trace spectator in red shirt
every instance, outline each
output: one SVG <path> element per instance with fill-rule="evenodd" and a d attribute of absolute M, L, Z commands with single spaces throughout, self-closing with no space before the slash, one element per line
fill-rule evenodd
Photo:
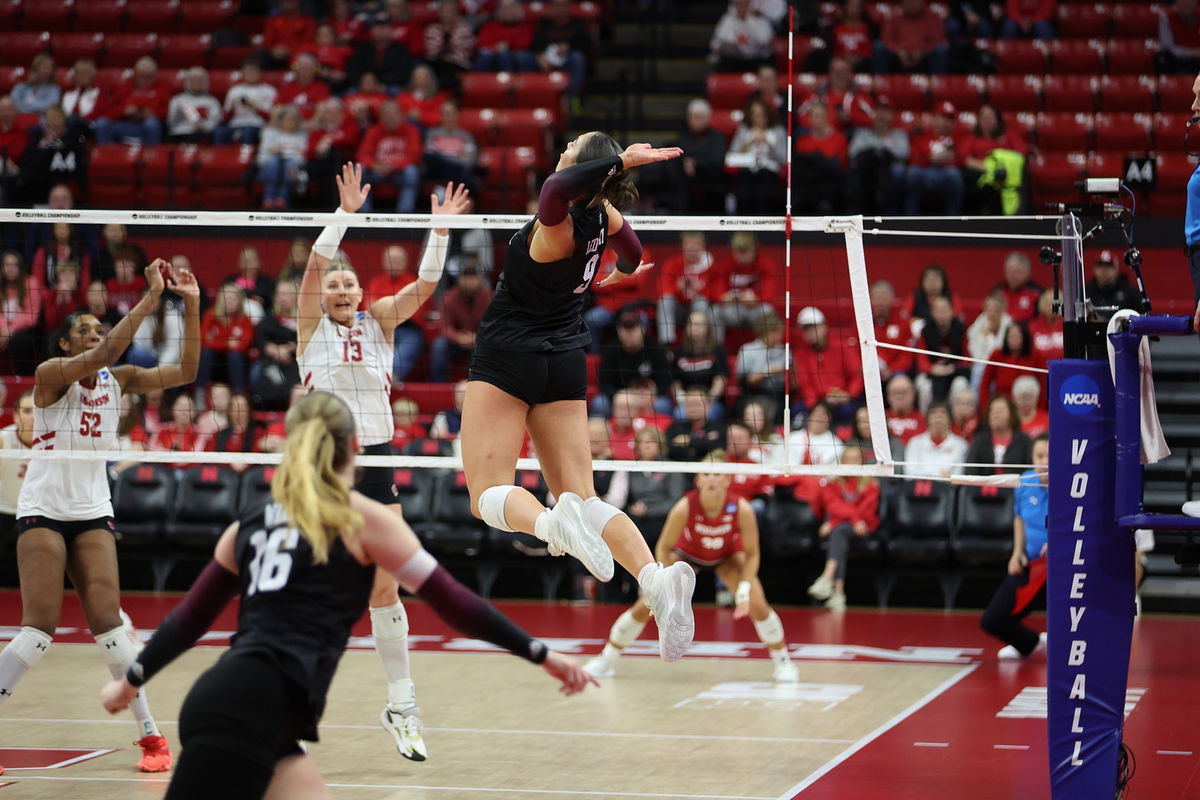
<path fill-rule="evenodd" d="M 649 425 L 653 430 L 659 430 L 643 413 L 634 392 L 623 389 L 614 393 L 612 403 L 612 416 L 609 421 L 609 438 L 614 458 L 621 460 L 633 460 L 637 458 L 635 441 L 638 433 Z M 658 417 L 650 412 L 651 419 Z"/>
<path fill-rule="evenodd" d="M 854 72 L 848 59 L 836 57 L 831 59 L 827 77 L 800 106 L 798 120 L 803 128 L 811 125 L 809 113 L 814 106 L 821 105 L 825 107 L 829 121 L 838 130 L 847 131 L 853 128 L 870 126 L 874 118 L 873 106 L 871 100 L 855 81 Z"/>
<path fill-rule="evenodd" d="M 299 0 L 279 0 L 279 11 L 267 19 L 263 30 L 264 40 L 264 47 L 271 59 L 275 68 L 286 68 L 297 52 L 313 41 L 316 27 L 314 18 L 301 12 Z"/>
<path fill-rule="evenodd" d="M 420 133 L 414 126 L 406 122 L 398 105 L 393 101 L 388 101 L 380 106 L 380 121 L 368 130 L 358 150 L 358 160 L 365 169 L 364 182 L 372 183 L 376 190 L 371 193 L 362 209 L 366 212 L 373 211 L 373 202 L 381 185 L 386 184 L 400 187 L 396 208 L 399 213 L 410 213 L 414 210 L 420 181 L 419 163 L 422 156 Z"/>
<path fill-rule="evenodd" d="M 1001 28 L 1001 39 L 1033 38 L 1050 40 L 1057 36 L 1052 20 L 1056 11 L 1056 0 L 1006 0 L 1006 15 Z"/>
<path fill-rule="evenodd" d="M 996 285 L 992 290 L 1002 293 L 1007 301 L 1006 311 L 1015 323 L 1026 323 L 1037 314 L 1037 304 L 1043 290 L 1039 285 L 1030 280 L 1032 269 L 1030 259 L 1023 253 L 1014 250 L 1007 255 L 1004 264 L 1004 280 Z"/>
<path fill-rule="evenodd" d="M 135 63 L 132 82 L 121 86 L 114 92 L 112 101 L 107 105 L 94 126 L 97 141 L 102 144 L 133 141 L 148 145 L 156 145 L 162 142 L 162 120 L 166 118 L 170 99 L 170 87 L 158 80 L 158 64 L 148 56 L 144 56 Z"/>
<path fill-rule="evenodd" d="M 1053 292 L 1047 288 L 1040 297 L 1037 308 L 1038 314 L 1029 322 L 1028 327 L 1032 341 L 1032 352 L 1039 367 L 1047 367 L 1050 360 L 1062 359 L 1064 351 L 1062 319 L 1053 309 Z"/>
<path fill-rule="evenodd" d="M 740 230 L 730 238 L 730 257 L 717 265 L 718 280 L 713 293 L 716 301 L 714 316 L 718 341 L 724 341 L 726 327 L 754 328 L 765 315 L 773 311 L 782 298 L 780 265 L 761 254 L 754 233 Z"/>
<path fill-rule="evenodd" d="M 391 245 L 384 249 L 381 259 L 382 273 L 372 278 L 367 287 L 366 301 L 368 305 L 378 299 L 394 295 L 416 280 L 416 276 L 410 269 L 409 253 L 402 245 Z M 396 382 L 402 383 L 421 356 L 425 343 L 424 335 L 415 318 L 409 318 L 395 328 L 393 347 L 393 372 Z"/>
<path fill-rule="evenodd" d="M 846 609 L 845 577 L 851 539 L 871 536 L 879 527 L 880 488 L 877 480 L 870 477 L 839 477 L 827 478 L 821 489 L 821 501 L 826 517 L 818 531 L 820 538 L 828 540 L 827 558 L 823 572 L 808 589 L 808 594 L 815 599 L 825 601 L 826 608 L 839 611 Z M 863 453 L 858 447 L 848 446 L 842 452 L 841 465 L 858 466 L 863 464 Z"/>
<path fill-rule="evenodd" d="M 373 19 L 369 30 L 369 39 L 357 45 L 347 67 L 347 83 L 358 86 L 365 73 L 374 73 L 390 91 L 397 91 L 408 82 L 413 66 L 413 57 L 407 42 L 395 39 L 393 26 L 388 15 L 379 15 Z"/>
<path fill-rule="evenodd" d="M 1039 407 L 1039 399 L 1042 395 L 1041 381 L 1033 375 L 1026 374 L 1018 377 L 1013 381 L 1011 394 L 1017 409 L 1021 430 L 1032 438 L 1048 431 L 1049 416 L 1046 410 Z"/>
<path fill-rule="evenodd" d="M 334 27 L 326 22 L 317 27 L 313 42 L 306 44 L 297 51 L 311 55 L 318 61 L 323 78 L 339 86 L 346 79 L 346 67 L 352 52 L 351 48 L 340 43 Z"/>
<path fill-rule="evenodd" d="M 0 96 L 0 202 L 8 202 L 14 199 L 10 186 L 15 188 L 15 182 L 20 173 L 20 163 L 27 147 L 29 138 L 27 127 L 16 123 L 17 114 L 16 107 L 10 96 Z"/>
<path fill-rule="evenodd" d="M 310 184 L 315 185 L 320 196 L 320 208 L 336 207 L 338 200 L 335 178 L 343 164 L 353 159 L 362 136 L 359 125 L 353 116 L 347 112 L 342 100 L 332 96 L 318 106 L 309 130 L 306 157 Z"/>
<path fill-rule="evenodd" d="M 45 329 L 51 331 L 57 330 L 70 314 L 81 309 L 83 303 L 78 264 L 73 261 L 64 261 L 59 264 L 55 274 L 55 283 L 49 286 L 46 292 L 42 306 L 42 322 Z"/>
<path fill-rule="evenodd" d="M 408 85 L 396 98 L 396 103 L 409 122 L 416 125 L 423 131 L 438 124 L 440 120 L 442 104 L 449 97 L 449 93 L 442 91 L 434 71 L 426 65 L 419 65 L 413 69 Z"/>
<path fill-rule="evenodd" d="M 899 374 L 892 377 L 886 388 L 887 409 L 886 420 L 890 434 L 906 445 L 917 434 L 924 432 L 926 425 L 925 418 L 916 407 L 916 392 L 913 382 L 907 375 Z"/>
<path fill-rule="evenodd" d="M 873 50 L 872 44 L 879 34 L 874 25 L 864 13 L 864 0 L 847 0 L 841 10 L 840 18 L 833 26 L 833 56 L 846 59 L 855 71 L 864 71 L 869 69 Z"/>
<path fill-rule="evenodd" d="M 195 426 L 196 412 L 194 401 L 186 392 L 180 392 L 172 401 L 170 407 L 171 421 L 150 436 L 147 449 L 151 451 L 165 452 L 202 452 L 209 449 L 209 436 L 199 432 Z M 174 469 L 181 470 L 193 465 L 189 463 L 176 463 L 171 465 Z"/>
<path fill-rule="evenodd" d="M 449 382 L 451 362 L 471 356 L 474 349 L 475 339 L 484 312 L 492 298 L 492 292 L 474 264 L 465 263 L 455 286 L 444 294 L 442 315 L 443 331 L 432 343 L 430 353 L 430 378 L 436 382 Z"/>
<path fill-rule="evenodd" d="M 356 90 L 344 96 L 345 108 L 355 119 L 361 128 L 366 129 L 377 121 L 379 108 L 390 96 L 374 72 L 365 72 L 358 81 Z"/>
<path fill-rule="evenodd" d="M 419 52 L 422 46 L 423 24 L 413 17 L 407 0 L 386 0 L 382 15 L 391 27 L 393 41 L 404 45 L 410 52 L 415 53 Z"/>
<path fill-rule="evenodd" d="M 138 253 L 130 247 L 123 247 L 114 255 L 113 268 L 114 277 L 106 282 L 109 305 L 123 316 L 128 314 L 131 308 L 138 303 L 146 287 L 146 282 L 138 267 Z"/>
<path fill-rule="evenodd" d="M 977 186 L 979 178 L 988 172 L 987 157 L 995 150 L 1010 150 L 1025 155 L 1028 147 L 1018 133 L 1007 128 L 1002 113 L 991 104 L 983 103 L 977 113 L 977 122 L 972 135 L 965 139 L 964 150 L 965 179 L 967 186 Z M 999 192 L 995 186 L 989 185 L 978 190 L 971 204 L 972 210 L 987 214 L 1000 214 L 1004 212 Z"/>
<path fill-rule="evenodd" d="M 1200 68 L 1200 14 L 1197 10 L 1198 4 L 1197 0 L 1176 0 L 1171 8 L 1161 13 L 1159 29 L 1159 51 L 1158 56 L 1161 73 L 1174 73 L 1195 74 Z"/>
<path fill-rule="evenodd" d="M 351 46 L 363 40 L 366 34 L 363 19 L 356 14 L 350 0 L 333 0 L 330 13 L 324 20 L 325 24 L 332 26 L 336 35 L 337 42 L 343 45 Z"/>
<path fill-rule="evenodd" d="M 875 334 L 875 338 L 879 342 L 912 347 L 915 343 L 909 314 L 902 308 L 897 307 L 894 288 L 888 281 L 878 281 L 870 286 L 870 296 Z M 914 354 L 910 352 L 881 348 L 877 351 L 880 365 L 881 379 L 886 381 L 896 374 L 907 374 L 911 372 L 914 362 Z"/>
<path fill-rule="evenodd" d="M 530 50 L 533 38 L 533 26 L 526 20 L 524 6 L 517 0 L 500 0 L 493 17 L 480 28 L 477 42 L 478 52 L 474 64 L 474 70 L 486 72 L 527 72 L 538 71 L 537 59 Z"/>
<path fill-rule="evenodd" d="M 808 133 L 796 140 L 793 170 L 793 203 L 803 213 L 826 215 L 835 213 L 843 207 L 846 183 L 845 171 L 849 162 L 846 136 L 832 126 L 826 106 L 817 103 L 809 108 L 808 115 L 810 125 Z"/>
<path fill-rule="evenodd" d="M 420 410 L 415 401 L 407 397 L 399 397 L 391 405 L 392 410 L 394 431 L 391 443 L 397 452 L 402 452 L 406 445 L 414 440 L 427 438 L 428 434 L 427 428 L 418 421 Z"/>
<path fill-rule="evenodd" d="M 295 57 L 292 67 L 293 76 L 291 80 L 285 81 L 279 89 L 276 100 L 277 105 L 292 105 L 298 108 L 305 119 L 311 118 L 317 105 L 331 96 L 329 85 L 319 79 L 320 66 L 315 56 L 311 53 L 301 53 Z"/>
<path fill-rule="evenodd" d="M 829 405 L 837 424 L 850 421 L 856 404 L 862 397 L 864 386 L 861 357 L 857 341 L 851 337 L 837 337 L 841 340 L 831 341 L 825 315 L 817 308 L 809 306 L 800 310 L 797 320 L 802 340 L 796 346 L 794 360 L 797 384 L 804 407 L 809 408 L 822 401 Z"/>
<path fill-rule="evenodd" d="M 1029 368 L 1038 366 L 1036 357 L 1032 354 L 1030 334 L 1024 324 L 1015 322 L 1006 328 L 1004 344 L 990 355 L 989 361 Z M 1023 370 L 989 364 L 984 367 L 979 390 L 979 403 L 981 407 L 986 405 L 990 398 L 996 396 L 1012 396 L 1013 383 L 1017 378 L 1028 373 Z"/>
<path fill-rule="evenodd" d="M 905 191 L 904 214 L 915 215 L 919 213 L 926 198 L 932 194 L 940 201 L 930 209 L 936 213 L 955 215 L 960 214 L 965 187 L 962 171 L 965 155 L 960 137 L 955 134 L 956 108 L 949 102 L 942 102 L 938 107 L 929 132 L 913 138 L 910 163 L 905 176 Z"/>
<path fill-rule="evenodd" d="M 81 285 L 86 285 L 90 280 L 90 268 L 91 260 L 84 243 L 70 223 L 52 223 L 50 227 L 50 240 L 35 251 L 31 271 L 44 286 L 53 286 L 56 282 L 55 270 L 58 264 L 68 261 L 74 263 L 80 272 Z M 136 297 L 131 306 L 137 302 Z"/>
<path fill-rule="evenodd" d="M 977 395 L 969 386 L 961 385 L 951 393 L 950 399 L 951 417 L 951 431 L 968 442 L 972 441 L 979 428 L 979 421 L 977 399 Z"/>
<path fill-rule="evenodd" d="M 680 234 L 681 253 L 667 260 L 661 267 L 661 293 L 657 312 L 658 332 L 660 341 L 665 344 L 675 342 L 677 327 L 692 310 L 708 311 L 721 285 L 720 265 L 706 246 L 706 240 L 703 232 L 690 231 Z"/>
<path fill-rule="evenodd" d="M 424 59 L 434 71 L 441 85 L 455 90 L 459 87 L 461 74 L 470 69 L 476 47 L 476 38 L 472 25 L 461 17 L 460 0 L 439 0 L 436 20 L 426 27 L 424 33 Z"/>
<path fill-rule="evenodd" d="M 930 8 L 926 0 L 902 0 L 899 11 L 883 22 L 880 41 L 875 43 L 872 61 L 874 74 L 885 74 L 894 72 L 944 74 L 948 71 L 949 52 L 942 18 Z"/>
<path fill-rule="evenodd" d="M 764 214 L 777 213 L 782 200 L 783 181 L 780 174 L 787 155 L 787 136 L 783 127 L 779 124 L 773 107 L 756 97 L 746 105 L 743 120 L 734 135 L 726 155 L 726 166 L 736 168 L 735 180 L 738 212 L 744 214 Z"/>
<path fill-rule="evenodd" d="M 245 294 L 235 283 L 227 282 L 220 287 L 213 307 L 205 314 L 201 329 L 202 348 L 196 384 L 201 399 L 218 366 L 223 366 L 228 377 L 228 383 L 239 393 L 245 391 L 248 365 L 248 353 L 253 342 L 254 325 L 244 312 Z"/>
<path fill-rule="evenodd" d="M 0 372 L 10 371 L 17 374 L 32 375 L 37 362 L 38 324 L 41 314 L 44 293 L 42 285 L 36 277 L 26 273 L 21 255 L 14 251 L 6 251 L 0 257 L 0 365 L 9 366 Z"/>

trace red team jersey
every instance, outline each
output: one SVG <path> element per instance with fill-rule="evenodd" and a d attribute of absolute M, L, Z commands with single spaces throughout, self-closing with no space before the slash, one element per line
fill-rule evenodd
<path fill-rule="evenodd" d="M 717 566 L 737 552 L 744 552 L 738 514 L 738 499 L 733 493 L 727 492 L 721 513 L 714 517 L 707 516 L 701 505 L 698 490 L 691 490 L 686 496 L 688 504 L 688 517 L 684 527 L 672 550 L 689 562 L 701 566 Z"/>

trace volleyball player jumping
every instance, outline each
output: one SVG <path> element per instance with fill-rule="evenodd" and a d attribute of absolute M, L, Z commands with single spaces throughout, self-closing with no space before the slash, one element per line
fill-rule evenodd
<path fill-rule="evenodd" d="M 17 558 L 22 601 L 22 629 L 0 653 L 0 704 L 9 697 L 20 678 L 46 654 L 60 618 L 65 572 L 74 584 L 90 628 L 114 678 L 123 675 L 135 658 L 136 646 L 122 622 L 113 512 L 105 462 L 98 460 L 36 459 L 29 464 L 17 505 Z M 157 258 L 145 271 L 149 289 L 133 309 L 105 336 L 99 320 L 85 312 L 73 312 L 63 323 L 56 343 L 63 355 L 40 363 L 35 375 L 34 402 L 34 451 L 116 450 L 121 392 L 139 394 L 193 383 L 199 361 L 199 287 L 192 273 L 175 273 L 165 261 Z M 143 369 L 132 365 L 111 366 L 124 354 L 141 322 L 151 315 L 168 279 L 184 301 L 185 328 L 180 364 Z M 169 770 L 173 757 L 150 712 L 145 695 L 140 693 L 130 701 L 139 730 L 142 755 L 137 765 L 144 773 Z"/>
<path fill-rule="evenodd" d="M 696 576 L 686 564 L 666 568 L 655 562 L 641 533 L 625 513 L 595 496 L 586 409 L 587 371 L 585 351 L 590 336 L 582 318 L 584 293 L 590 289 L 610 236 L 622 263 L 597 285 L 608 285 L 651 265 L 641 263 L 642 244 L 616 207 L 638 197 L 627 168 L 681 156 L 682 150 L 635 143 L 623 151 L 610 135 L 589 131 L 570 142 L 540 192 L 537 215 L 511 238 L 498 288 L 483 317 L 469 371 L 461 432 L 462 456 L 474 513 L 497 530 L 527 532 L 548 543 L 551 555 L 573 554 L 602 582 L 613 578 L 613 557 L 636 577 L 659 626 L 661 655 L 668 662 L 681 658 L 691 644 L 695 626 L 690 603 Z M 547 483 L 559 502 L 549 511 L 529 491 L 514 485 L 515 466 L 527 431 L 532 439 Z"/>
<path fill-rule="evenodd" d="M 364 455 L 392 455 L 393 419 L 389 398 L 389 377 L 393 362 L 392 342 L 395 328 L 415 314 L 423 302 L 433 296 L 442 275 L 448 243 L 447 229 L 432 230 L 418 269 L 418 279 L 394 295 L 376 299 L 367 310 L 359 311 L 364 292 L 356 271 L 345 262 L 335 260 L 346 227 L 328 225 L 313 244 L 300 289 L 298 313 L 298 366 L 307 388 L 332 392 L 346 402 L 354 417 Z M 405 610 L 397 596 L 397 582 L 386 572 L 378 569 L 370 601 L 372 632 L 388 681 L 388 699 L 380 718 L 383 726 L 393 737 L 401 755 L 420 762 L 427 757 L 410 669 L 407 640 L 409 625 Z M 362 165 L 346 164 L 337 180 L 340 202 L 337 214 L 354 214 L 369 197 L 370 185 L 361 185 Z M 383 467 L 365 468 L 356 489 L 376 501 L 401 512 L 390 469 Z M 467 209 L 469 197 L 466 187 L 447 184 L 444 201 L 431 197 L 433 214 L 459 214 Z"/>
<path fill-rule="evenodd" d="M 448 574 L 425 549 L 399 514 L 352 489 L 357 442 L 353 415 L 346 403 L 331 393 L 317 392 L 301 398 L 286 414 L 287 438 L 283 460 L 272 481 L 272 502 L 248 511 L 222 534 L 210 563 L 179 605 L 167 616 L 125 676 L 103 687 L 101 702 L 112 714 L 126 707 L 145 682 L 198 640 L 233 596 L 240 595 L 239 628 L 227 653 L 198 679 L 182 705 L 179 724 L 183 749 L 165 800 L 250 800 L 267 796 L 284 800 L 329 797 L 315 765 L 296 740 L 315 741 L 328 690 L 353 626 L 366 607 L 374 570 L 385 571 L 428 604 L 448 623 L 467 636 L 484 640 L 543 667 L 569 696 L 595 682 L 574 659 L 552 652 Z"/>

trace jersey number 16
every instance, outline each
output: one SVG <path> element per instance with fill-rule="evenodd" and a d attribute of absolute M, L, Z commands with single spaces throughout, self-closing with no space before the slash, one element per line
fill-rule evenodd
<path fill-rule="evenodd" d="M 249 565 L 250 578 L 247 596 L 251 596 L 258 592 L 268 592 L 281 590 L 287 583 L 293 561 L 290 551 L 297 547 L 299 535 L 295 528 L 279 528 L 269 534 L 261 529 L 251 536 L 250 543 L 256 551 Z"/>

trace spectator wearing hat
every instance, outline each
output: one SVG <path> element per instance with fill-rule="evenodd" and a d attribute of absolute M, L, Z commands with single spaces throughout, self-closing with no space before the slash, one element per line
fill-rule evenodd
<path fill-rule="evenodd" d="M 849 144 L 848 155 L 850 162 L 850 186 L 859 198 L 857 205 L 864 214 L 894 214 L 899 209 L 899 190 L 904 181 L 905 169 L 910 153 L 909 135 L 902 129 L 893 127 L 894 110 L 889 97 L 881 96 L 877 100 L 872 125 L 868 128 L 860 128 L 855 131 Z"/>
<path fill-rule="evenodd" d="M 394 37 L 392 20 L 382 12 L 371 20 L 368 40 L 357 45 L 347 65 L 347 84 L 359 86 L 364 74 L 369 73 L 376 75 L 381 83 L 395 93 L 408 83 L 414 65 L 413 56 L 408 46 Z"/>
<path fill-rule="evenodd" d="M 430 349 L 430 378 L 436 382 L 449 382 L 451 362 L 465 360 L 473 353 L 476 335 L 484 312 L 492 298 L 492 292 L 475 263 L 468 261 L 463 264 L 455 286 L 445 293 L 442 300 L 442 334 L 435 339 Z"/>
<path fill-rule="evenodd" d="M 1142 301 L 1139 291 L 1120 268 L 1111 249 L 1103 249 L 1094 265 L 1092 278 L 1087 285 L 1087 296 L 1095 307 L 1114 307 L 1118 309 L 1129 309 L 1142 313 Z"/>
<path fill-rule="evenodd" d="M 937 202 L 930 209 L 936 213 L 955 215 L 961 212 L 965 184 L 961 169 L 965 154 L 959 137 L 955 135 L 956 107 L 946 100 L 938 105 L 930 130 L 913 141 L 910 162 L 905 174 L 903 213 L 910 215 L 918 214 L 927 198 Z"/>
<path fill-rule="evenodd" d="M 833 413 L 836 425 L 848 423 L 852 418 L 855 406 L 862 399 L 864 388 L 862 363 L 857 340 L 849 336 L 830 336 L 825 315 L 817 307 L 809 306 L 801 309 L 797 317 L 801 338 L 795 349 L 794 366 L 801 401 L 807 410 L 823 400 Z"/>
<path fill-rule="evenodd" d="M 591 413 L 598 416 L 610 417 L 613 396 L 618 391 L 644 381 L 653 382 L 656 392 L 654 408 L 660 414 L 671 414 L 671 404 L 668 396 L 671 374 L 665 351 L 658 343 L 649 339 L 640 313 L 635 308 L 625 308 L 618 315 L 616 323 L 617 341 L 606 343 L 602 348 L 598 374 L 600 393 L 593 398 Z"/>
<path fill-rule="evenodd" d="M 1013 321 L 1019 323 L 1028 323 L 1037 313 L 1037 304 L 1043 288 L 1031 280 L 1032 267 L 1030 259 L 1025 254 L 1018 251 L 1012 251 L 1006 257 L 1004 264 L 1004 279 L 994 287 L 992 291 L 999 291 L 1004 295 L 1007 302 L 1006 311 Z"/>

